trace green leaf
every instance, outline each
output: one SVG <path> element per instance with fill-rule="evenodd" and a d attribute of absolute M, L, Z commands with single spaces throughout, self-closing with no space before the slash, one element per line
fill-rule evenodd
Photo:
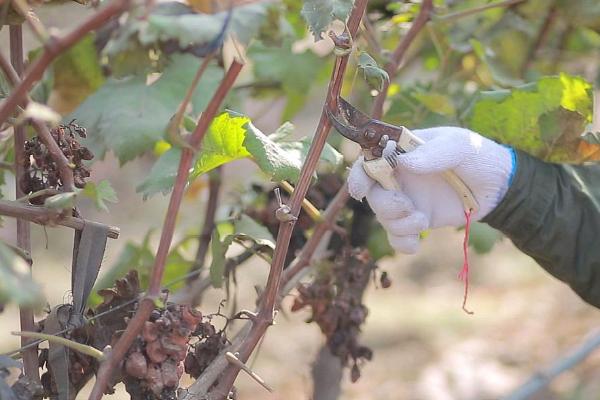
<path fill-rule="evenodd" d="M 64 193 L 60 193 L 52 196 L 45 199 L 44 204 L 45 208 L 55 209 L 66 210 L 74 208 L 75 201 L 77 194 L 76 192 L 66 192 Z"/>
<path fill-rule="evenodd" d="M 99 210 L 108 211 L 108 206 L 107 208 L 106 202 L 116 203 L 118 200 L 116 193 L 110 184 L 108 180 L 103 180 L 96 184 L 92 182 L 87 182 L 82 192 L 82 194 L 88 197 L 93 200 L 95 205 Z"/>
<path fill-rule="evenodd" d="M 63 113 L 70 112 L 78 106 L 88 96 L 99 88 L 104 81 L 104 76 L 102 72 L 102 65 L 99 59 L 94 41 L 94 35 L 88 34 L 67 51 L 59 56 L 52 65 L 53 83 L 53 90 L 60 98 L 60 106 L 58 111 Z"/>
<path fill-rule="evenodd" d="M 248 157 L 250 154 L 242 144 L 246 136 L 245 124 L 249 122 L 249 118 L 240 115 L 235 116 L 228 113 L 223 113 L 214 119 L 204 139 L 198 156 L 191 174 L 191 180 L 221 165 L 238 159 Z M 135 189 L 147 198 L 159 192 L 166 194 L 172 189 L 175 179 L 181 154 L 181 148 L 172 148 L 162 154 L 151 170 L 146 179 Z"/>
<path fill-rule="evenodd" d="M 267 246 L 274 250 L 275 246 L 275 240 L 273 236 L 267 228 L 245 214 L 242 214 L 239 218 L 234 221 L 235 236 L 241 238 L 248 238 L 252 240 L 257 244 Z"/>
<path fill-rule="evenodd" d="M 377 64 L 377 62 L 366 52 L 361 52 L 358 63 L 358 67 L 363 73 L 364 78 L 371 87 L 377 90 L 381 91 L 386 83 L 389 83 L 389 76 L 387 72 Z"/>
<path fill-rule="evenodd" d="M 451 98 L 447 95 L 439 93 L 415 93 L 413 96 L 426 107 L 429 111 L 437 113 L 451 117 L 455 115 L 456 110 L 453 103 Z"/>
<path fill-rule="evenodd" d="M 302 15 L 305 19 L 314 35 L 316 41 L 322 39 L 322 35 L 334 19 L 337 19 L 345 22 L 353 6 L 353 0 L 305 0 L 301 12 Z"/>
<path fill-rule="evenodd" d="M 278 142 L 279 146 L 292 158 L 304 161 L 309 151 L 312 141 L 310 138 L 304 138 L 299 141 L 289 142 Z M 326 143 L 321 155 L 320 160 L 335 168 L 341 166 L 343 162 L 343 156 L 332 146 L 330 144 Z"/>
<path fill-rule="evenodd" d="M 268 175 L 275 181 L 287 180 L 293 183 L 298 179 L 302 163 L 305 158 L 311 143 L 310 139 L 306 138 L 300 141 L 288 142 L 274 142 L 271 137 L 280 137 L 290 134 L 283 132 L 292 130 L 294 126 L 289 123 L 284 124 L 274 136 L 267 136 L 252 124 L 248 117 L 230 112 L 225 112 L 214 119 L 203 141 L 202 146 L 190 175 L 190 180 L 210 171 L 219 166 L 229 162 L 243 158 L 250 158 Z M 172 148 L 161 155 L 144 181 L 137 187 L 137 191 L 143 194 L 147 198 L 159 192 L 168 193 L 172 188 L 177 172 L 181 152 L 180 148 Z M 343 158 L 333 147 L 327 145 L 321 155 L 322 160 L 334 166 L 340 166 Z"/>
<path fill-rule="evenodd" d="M 177 40 L 180 47 L 184 47 L 196 44 L 208 43 L 220 34 L 227 15 L 228 11 L 215 14 L 197 14 L 185 9 L 183 5 L 174 6 L 167 4 L 155 13 L 149 16 L 147 25 L 142 25 L 138 35 L 141 43 L 145 45 L 157 42 L 165 42 L 172 39 Z M 258 3 L 241 6 L 234 8 L 228 31 L 235 34 L 237 40 L 245 45 L 256 36 L 261 26 L 266 19 L 268 10 L 272 5 L 264 3 Z M 165 10 L 168 6 L 172 10 Z"/>
<path fill-rule="evenodd" d="M 502 233 L 486 224 L 477 222 L 474 222 L 471 226 L 469 241 L 469 245 L 479 254 L 484 254 L 490 252 L 496 243 L 500 241 L 503 237 Z"/>
<path fill-rule="evenodd" d="M 20 256 L 2 241 L 0 241 L 0 304 L 12 303 L 20 305 L 33 306 L 40 305 L 43 299 L 41 293 L 41 288 L 32 279 L 29 269 L 28 263 Z"/>
<path fill-rule="evenodd" d="M 224 276 L 224 271 L 227 251 L 235 239 L 239 239 L 250 240 L 254 243 L 274 249 L 275 247 L 275 240 L 267 228 L 261 225 L 250 217 L 244 214 L 233 220 L 233 225 L 230 220 L 219 223 L 213 233 L 211 240 L 211 249 L 212 259 L 209 272 L 212 286 L 218 288 L 222 287 Z"/>
<path fill-rule="evenodd" d="M 283 148 L 271 140 L 253 125 L 249 122 L 245 125 L 246 129 L 246 137 L 243 144 L 246 149 L 251 153 L 254 160 L 259 166 L 261 170 L 271 176 L 272 179 L 276 181 L 286 180 L 295 183 L 298 179 L 302 165 L 301 161 L 285 151 Z"/>
<path fill-rule="evenodd" d="M 504 86 L 516 86 L 524 83 L 519 79 L 512 77 L 509 72 L 505 71 L 502 67 L 501 63 L 497 61 L 495 55 L 480 42 L 475 39 L 471 39 L 470 42 L 475 53 L 480 60 L 486 65 L 489 70 L 491 75 L 496 82 Z"/>
<path fill-rule="evenodd" d="M 218 232 L 216 229 L 213 233 L 211 240 L 211 254 L 212 260 L 209 269 L 209 276 L 213 287 L 217 288 L 221 288 L 224 280 L 225 258 L 226 253 L 233 240 L 233 236 L 227 236 L 222 243 Z"/>
<path fill-rule="evenodd" d="M 507 91 L 495 92 L 482 92 L 475 101 L 470 110 L 469 123 L 470 128 L 489 137 L 531 153 L 550 158 L 555 161 L 564 161 L 569 159 L 575 152 L 580 140 L 580 135 L 586 123 L 591 121 L 592 116 L 591 103 L 591 85 L 581 78 L 564 74 L 558 76 L 543 77 L 536 82 Z M 547 154 L 549 148 L 551 154 Z"/>
<path fill-rule="evenodd" d="M 64 119 L 68 121 L 75 118 L 88 129 L 88 138 L 84 143 L 96 154 L 102 154 L 107 150 L 113 150 L 122 164 L 153 148 L 154 144 L 163 138 L 165 128 L 184 96 L 198 68 L 201 61 L 190 55 L 178 55 L 173 57 L 158 80 L 148 86 L 144 75 L 119 80 L 110 79 L 96 92 L 85 100 L 75 112 Z M 204 109 L 222 77 L 222 70 L 211 65 L 205 72 L 192 98 L 192 112 L 197 114 Z"/>
<path fill-rule="evenodd" d="M 309 50 L 299 53 L 292 51 L 292 43 L 289 39 L 280 46 L 268 47 L 261 43 L 255 43 L 248 49 L 248 56 L 253 62 L 253 70 L 255 78 L 259 81 L 279 83 L 287 98 L 286 108 L 282 117 L 285 120 L 289 119 L 303 107 L 312 85 L 316 82 L 320 71 L 325 64 L 325 61 Z"/>

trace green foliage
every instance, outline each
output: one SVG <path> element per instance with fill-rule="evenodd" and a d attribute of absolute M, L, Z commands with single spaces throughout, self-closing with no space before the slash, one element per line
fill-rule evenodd
<path fill-rule="evenodd" d="M 333 20 L 337 19 L 342 21 L 346 20 L 353 6 L 354 0 L 304 0 L 304 3 L 301 12 L 314 36 L 316 41 L 322 39 L 322 34 L 329 26 Z"/>
<path fill-rule="evenodd" d="M 61 109 L 67 109 L 70 111 L 80 104 L 87 96 L 94 92 L 101 86 L 104 81 L 101 64 L 94 43 L 94 35 L 88 34 L 65 53 L 61 54 L 54 62 L 52 66 L 53 82 L 53 90 L 58 92 L 61 98 L 62 105 Z"/>
<path fill-rule="evenodd" d="M 581 78 L 568 75 L 563 73 L 556 77 L 544 77 L 536 82 L 508 90 L 482 92 L 473 104 L 469 120 L 470 128 L 485 135 L 530 152 L 556 161 L 569 159 L 576 151 L 580 135 L 592 117 L 591 104 L 591 85 Z M 555 147 L 556 143 L 563 144 L 560 148 Z"/>
<path fill-rule="evenodd" d="M 81 193 L 85 196 L 93 200 L 96 207 L 101 210 L 108 211 L 108 208 L 106 204 L 107 201 L 113 203 L 118 202 L 118 198 L 115 191 L 107 180 L 103 180 L 96 184 L 92 182 L 87 182 Z"/>
<path fill-rule="evenodd" d="M 43 300 L 40 287 L 32 280 L 28 264 L 21 256 L 0 240 L 0 304 L 13 303 L 20 305 L 31 306 L 39 306 Z"/>
<path fill-rule="evenodd" d="M 248 117 L 237 114 L 225 112 L 214 119 L 203 141 L 202 146 L 190 175 L 191 180 L 221 165 L 236 160 L 249 157 L 256 162 L 263 172 L 276 181 L 287 180 L 295 183 L 299 175 L 302 162 L 308 150 L 309 144 L 307 140 L 299 141 L 281 141 L 294 126 L 286 122 L 273 136 L 267 136 L 252 124 Z M 137 191 L 143 193 L 146 198 L 158 192 L 168 193 L 173 185 L 181 154 L 180 148 L 172 148 L 161 155 L 145 180 L 138 186 Z M 322 160 L 338 165 L 341 161 L 341 155 L 329 145 L 322 154 Z M 281 132 L 288 131 L 286 135 Z"/>
<path fill-rule="evenodd" d="M 362 71 L 364 78 L 371 87 L 380 91 L 381 91 L 386 83 L 389 83 L 389 77 L 388 73 L 377 64 L 376 60 L 372 57 L 366 52 L 361 52 L 358 62 L 358 68 Z"/>
<path fill-rule="evenodd" d="M 139 27 L 139 40 L 144 45 L 171 40 L 176 40 L 181 48 L 209 42 L 219 35 L 229 12 L 223 12 L 215 14 L 200 14 L 194 13 L 186 6 L 180 3 L 173 2 L 163 4 L 158 7 L 156 12 L 149 16 L 148 21 Z M 269 8 L 273 6 L 265 3 L 258 3 L 235 7 L 231 19 L 229 29 L 241 43 L 246 44 L 257 35 L 259 29 L 265 20 Z"/>
<path fill-rule="evenodd" d="M 291 47 L 292 43 L 288 38 L 282 45 L 269 47 L 257 42 L 249 48 L 248 53 L 254 64 L 254 75 L 259 82 L 274 83 L 280 86 L 287 98 L 286 107 L 282 116 L 282 120 L 287 120 L 294 116 L 304 105 L 311 86 L 315 84 L 319 73 L 326 62 L 309 50 L 299 53 L 293 52 Z"/>
<path fill-rule="evenodd" d="M 145 76 L 137 76 L 121 79 L 110 79 L 96 92 L 85 100 L 78 109 L 64 120 L 77 119 L 79 124 L 87 128 L 89 140 L 84 142 L 97 156 L 111 149 L 123 164 L 151 149 L 157 141 L 163 138 L 166 126 L 182 100 L 199 66 L 201 61 L 190 55 L 179 55 L 173 57 L 158 80 L 149 85 Z M 192 110 L 196 115 L 203 110 L 214 92 L 222 76 L 222 70 L 215 67 L 208 67 L 192 97 Z"/>

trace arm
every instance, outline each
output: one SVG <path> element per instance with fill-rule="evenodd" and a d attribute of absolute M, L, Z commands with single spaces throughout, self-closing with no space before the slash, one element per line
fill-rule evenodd
<path fill-rule="evenodd" d="M 348 177 L 350 194 L 357 199 L 366 197 L 377 218 L 387 231 L 390 243 L 396 250 L 406 253 L 415 253 L 419 245 L 419 233 L 424 230 L 444 226 L 462 226 L 465 222 L 462 204 L 455 192 L 440 176 L 440 172 L 451 169 L 470 187 L 481 207 L 473 218 L 485 222 L 507 235 L 521 251 L 533 257 L 544 269 L 567 284 L 588 303 L 600 308 L 600 193 L 600 165 L 579 166 L 547 163 L 521 152 L 507 148 L 466 129 L 451 127 L 439 127 L 413 131 L 426 142 L 414 151 L 398 156 L 398 167 L 394 174 L 402 190 L 396 191 L 384 190 L 364 173 L 360 159 L 355 163 Z"/>
<path fill-rule="evenodd" d="M 580 166 L 546 163 L 517 150 L 517 169 L 512 183 L 499 205 L 482 220 L 507 235 L 520 250 L 534 258 L 538 263 L 552 275 L 568 284 L 579 296 L 592 305 L 600 308 L 600 165 L 590 165 Z"/>

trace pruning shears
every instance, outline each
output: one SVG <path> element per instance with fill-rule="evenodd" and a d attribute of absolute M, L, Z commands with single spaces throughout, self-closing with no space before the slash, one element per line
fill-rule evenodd
<path fill-rule="evenodd" d="M 425 142 L 405 127 L 392 125 L 372 118 L 360 111 L 342 98 L 338 97 L 336 110 L 327 109 L 327 114 L 333 126 L 340 134 L 361 146 L 364 157 L 363 167 L 366 173 L 386 190 L 397 190 L 401 189 L 394 175 L 394 170 L 397 165 L 397 155 L 415 150 L 419 146 Z M 479 209 L 479 205 L 471 190 L 459 176 L 449 170 L 442 173 L 443 177 L 453 188 L 462 200 L 465 210 L 475 212 Z M 390 140 L 396 141 L 396 147 L 391 154 L 386 154 L 386 147 Z"/>

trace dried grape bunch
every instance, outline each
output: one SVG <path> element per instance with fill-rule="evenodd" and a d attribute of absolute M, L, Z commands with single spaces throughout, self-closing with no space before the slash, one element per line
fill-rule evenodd
<path fill-rule="evenodd" d="M 186 357 L 190 338 L 197 329 L 203 315 L 186 305 L 169 304 L 163 309 L 154 309 L 149 320 L 145 323 L 142 333 L 138 336 L 125 358 L 123 380 L 132 400 L 171 399 L 176 400 L 179 380 L 184 371 L 183 361 Z"/>
<path fill-rule="evenodd" d="M 218 330 L 211 324 L 210 320 L 206 320 L 198 324 L 196 331 L 192 334 L 199 339 L 192 345 L 192 349 L 187 355 L 184 364 L 185 368 L 185 372 L 194 378 L 198 378 L 203 372 L 218 355 L 229 343 L 225 335 L 224 330 Z"/>
<path fill-rule="evenodd" d="M 26 195 L 45 189 L 52 189 L 61 190 L 63 183 L 61 179 L 59 169 L 45 145 L 39 138 L 35 136 L 25 142 L 24 150 L 25 156 L 23 161 L 24 173 L 20 182 L 21 189 Z M 69 162 L 73 170 L 74 185 L 82 189 L 85 185 L 85 178 L 90 177 L 90 169 L 82 163 L 94 158 L 91 151 L 79 143 L 78 138 L 86 138 L 86 130 L 72 121 L 66 125 L 60 125 L 49 132 Z M 43 204 L 44 198 L 40 196 L 30 201 L 35 204 Z"/>
<path fill-rule="evenodd" d="M 327 339 L 327 343 L 333 355 L 339 357 L 344 366 L 351 366 L 351 379 L 353 383 L 360 378 L 360 363 L 371 360 L 373 350 L 359 343 L 359 334 L 368 314 L 368 309 L 362 302 L 363 293 L 377 267 L 366 250 L 346 247 L 328 268 L 323 268 L 311 284 L 298 286 L 299 295 L 292 306 L 292 311 L 297 311 L 305 307 L 309 307 L 313 313 L 307 322 L 316 322 Z M 389 287 L 391 283 L 385 272 L 380 275 L 380 280 L 382 287 Z"/>

